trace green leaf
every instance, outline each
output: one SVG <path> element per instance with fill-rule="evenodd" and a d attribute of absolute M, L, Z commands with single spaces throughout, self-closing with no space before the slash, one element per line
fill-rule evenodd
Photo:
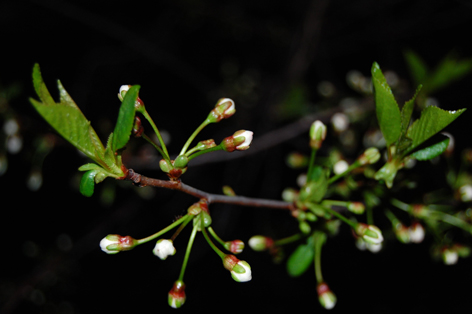
<path fill-rule="evenodd" d="M 312 173 L 313 174 L 309 181 L 307 177 L 307 183 L 303 187 L 300 192 L 299 198 L 302 202 L 306 201 L 314 203 L 319 203 L 323 198 L 327 192 L 329 185 L 329 179 L 328 181 L 329 174 L 329 170 L 323 168 L 319 166 L 315 166 Z"/>
<path fill-rule="evenodd" d="M 404 157 L 410 152 L 416 148 L 434 135 L 441 131 L 444 128 L 452 122 L 467 109 L 462 109 L 454 111 L 446 111 L 436 107 L 431 106 L 424 109 L 421 113 L 420 118 L 413 123 L 408 130 L 407 135 L 412 141 L 410 148 L 404 153 Z"/>
<path fill-rule="evenodd" d="M 401 134 L 401 115 L 400 110 L 391 90 L 378 64 L 374 62 L 371 70 L 373 83 L 377 117 L 381 131 L 386 141 L 388 147 L 397 141 Z"/>
<path fill-rule="evenodd" d="M 50 94 L 42 78 L 39 65 L 35 64 L 33 71 L 33 81 L 34 87 L 41 101 L 30 98 L 30 101 L 39 113 L 56 131 L 68 141 L 87 156 L 98 163 L 102 163 L 103 155 L 105 149 L 99 138 L 89 122 L 63 87 L 60 81 L 58 81 L 58 87 L 60 94 L 60 102 L 56 103 Z"/>
<path fill-rule="evenodd" d="M 301 275 L 312 265 L 314 257 L 314 246 L 312 242 L 312 237 L 308 238 L 308 243 L 299 245 L 295 250 L 290 256 L 287 261 L 287 270 L 290 276 L 297 277 Z"/>
<path fill-rule="evenodd" d="M 97 176 L 98 170 L 89 170 L 83 174 L 82 178 L 80 182 L 80 191 L 83 195 L 87 197 L 91 197 L 94 193 L 95 179 L 96 174 Z"/>
<path fill-rule="evenodd" d="M 411 157 L 415 158 L 420 161 L 429 160 L 442 154 L 446 150 L 450 139 L 446 136 L 441 134 L 437 134 L 431 138 L 418 147 L 416 151 L 410 154 L 410 158 Z"/>
<path fill-rule="evenodd" d="M 455 56 L 451 55 L 447 55 L 441 62 L 431 74 L 430 72 L 429 79 L 427 82 L 427 88 L 429 93 L 435 92 L 445 87 L 454 81 L 458 80 L 468 74 L 472 71 L 472 59 L 462 60 L 457 60 Z"/>
<path fill-rule="evenodd" d="M 402 135 L 405 135 L 409 126 L 414 107 L 415 102 L 416 98 L 422 87 L 422 85 L 419 85 L 414 95 L 409 101 L 405 102 L 404 106 L 402 107 L 401 114 L 401 124 L 402 128 L 401 131 Z"/>
<path fill-rule="evenodd" d="M 427 81 L 428 67 L 420 57 L 419 55 L 418 55 L 414 52 L 410 50 L 406 50 L 404 54 L 411 74 L 416 85 L 422 84 L 426 82 Z"/>
<path fill-rule="evenodd" d="M 135 113 L 135 103 L 138 97 L 138 94 L 140 87 L 139 85 L 133 85 L 127 92 L 122 102 L 117 120 L 113 134 L 112 148 L 113 152 L 123 148 L 128 143 L 134 123 Z"/>

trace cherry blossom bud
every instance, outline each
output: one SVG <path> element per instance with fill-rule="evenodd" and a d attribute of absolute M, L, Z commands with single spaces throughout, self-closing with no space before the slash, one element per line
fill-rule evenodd
<path fill-rule="evenodd" d="M 348 210 L 353 213 L 359 215 L 364 213 L 365 209 L 365 207 L 363 203 L 359 202 L 348 202 L 347 207 Z"/>
<path fill-rule="evenodd" d="M 186 167 L 187 167 L 188 161 L 188 157 L 184 155 L 178 155 L 175 160 L 173 165 L 177 168 L 182 169 Z"/>
<path fill-rule="evenodd" d="M 161 260 L 165 260 L 168 256 L 173 255 L 176 253 L 176 249 L 173 245 L 173 241 L 171 240 L 165 239 L 161 239 L 159 240 L 158 240 L 153 250 L 154 255 L 158 256 Z"/>
<path fill-rule="evenodd" d="M 375 244 L 380 244 L 383 242 L 383 238 L 382 233 L 379 228 L 373 225 L 369 225 L 362 223 L 358 223 L 354 229 L 355 233 L 365 241 L 368 243 Z"/>
<path fill-rule="evenodd" d="M 229 241 L 225 242 L 224 247 L 229 251 L 234 254 L 238 254 L 242 252 L 245 246 L 244 242 L 240 240 L 232 240 L 234 241 Z"/>
<path fill-rule="evenodd" d="M 349 125 L 349 117 L 344 113 L 336 113 L 332 116 L 331 121 L 331 122 L 335 131 L 338 132 L 342 132 L 348 129 Z"/>
<path fill-rule="evenodd" d="M 374 147 L 370 147 L 372 148 L 368 148 L 361 156 L 359 156 L 358 160 L 361 165 L 365 165 L 372 164 L 376 163 L 380 158 L 380 153 L 378 149 Z"/>
<path fill-rule="evenodd" d="M 416 243 L 421 243 L 424 239 L 425 235 L 425 231 L 422 225 L 418 222 L 414 222 L 409 228 L 410 240 L 411 242 Z"/>
<path fill-rule="evenodd" d="M 103 238 L 100 242 L 100 246 L 103 251 L 108 254 L 115 254 L 121 251 L 125 251 L 133 249 L 136 246 L 137 242 L 135 239 L 129 236 L 122 236 L 115 234 L 110 234 Z"/>
<path fill-rule="evenodd" d="M 226 269 L 230 271 L 233 279 L 238 282 L 246 282 L 252 280 L 252 274 L 250 265 L 245 261 L 239 260 L 233 255 L 227 254 L 223 259 L 223 264 Z"/>
<path fill-rule="evenodd" d="M 468 202 L 472 201 L 472 185 L 467 184 L 465 185 L 464 185 L 459 188 L 459 192 L 460 198 L 462 202 Z"/>
<path fill-rule="evenodd" d="M 169 291 L 168 296 L 168 304 L 173 308 L 179 308 L 185 303 L 186 299 L 185 289 L 185 285 L 183 281 L 177 280 L 179 281 L 175 281 L 173 286 L 171 290 Z"/>
<path fill-rule="evenodd" d="M 410 229 L 403 224 L 399 222 L 395 224 L 394 228 L 394 232 L 398 240 L 403 243 L 410 243 L 411 239 L 411 234 Z"/>
<path fill-rule="evenodd" d="M 253 137 L 253 132 L 244 130 L 240 130 L 236 132 L 233 135 L 223 139 L 222 144 L 224 150 L 228 152 L 232 152 L 237 149 L 238 150 L 244 150 L 248 149 Z"/>
<path fill-rule="evenodd" d="M 221 98 L 221 100 L 220 98 L 212 111 L 211 111 L 206 120 L 209 123 L 215 123 L 221 121 L 222 119 L 226 119 L 232 116 L 235 112 L 235 106 L 234 101 L 228 98 Z"/>
<path fill-rule="evenodd" d="M 452 265 L 457 263 L 459 255 L 458 255 L 457 251 L 454 250 L 450 248 L 444 248 L 442 251 L 442 257 L 444 264 L 448 265 Z"/>
<path fill-rule="evenodd" d="M 349 164 L 344 160 L 340 160 L 336 162 L 333 167 L 333 171 L 336 175 L 344 173 L 349 167 Z"/>
<path fill-rule="evenodd" d="M 169 173 L 173 168 L 172 164 L 171 164 L 164 159 L 161 159 L 159 162 L 160 169 L 164 172 L 167 173 Z"/>
<path fill-rule="evenodd" d="M 326 283 L 323 282 L 317 285 L 317 291 L 319 299 L 320 304 L 326 309 L 333 309 L 336 304 L 337 299 L 336 298 L 335 294 L 331 291 Z"/>
<path fill-rule="evenodd" d="M 255 251 L 263 251 L 268 249 L 272 247 L 274 243 L 273 239 L 269 237 L 266 237 L 261 235 L 257 235 L 252 237 L 251 237 L 248 242 L 250 247 Z"/>
<path fill-rule="evenodd" d="M 321 146 L 326 137 L 327 129 L 325 125 L 319 120 L 316 120 L 316 121 L 312 123 L 309 133 L 310 137 L 310 146 L 315 149 L 317 149 L 321 148 Z"/>

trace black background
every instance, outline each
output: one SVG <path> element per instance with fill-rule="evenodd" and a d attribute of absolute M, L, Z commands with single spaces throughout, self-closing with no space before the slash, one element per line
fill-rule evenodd
<path fill-rule="evenodd" d="M 354 69 L 368 75 L 373 60 L 407 80 L 409 76 L 403 57 L 404 48 L 413 49 L 432 66 L 453 50 L 463 58 L 471 56 L 472 5 L 467 1 L 374 1 L 241 1 L 156 1 L 151 6 L 129 1 L 1 1 L 0 6 L 0 32 L 1 44 L 0 82 L 3 87 L 18 84 L 22 93 L 9 103 L 19 118 L 24 136 L 24 149 L 21 154 L 9 155 L 9 170 L 0 180 L 3 200 L 1 226 L 3 241 L 0 299 L 1 313 L 82 313 L 171 311 L 167 304 L 167 293 L 178 276 L 188 234 L 184 232 L 175 242 L 178 253 L 162 262 L 151 254 L 152 243 L 112 257 L 100 251 L 97 243 L 108 233 L 144 237 L 164 227 L 194 202 L 193 198 L 172 191 L 144 189 L 149 195 L 147 199 L 139 198 L 138 189 L 127 184 L 117 186 L 115 202 L 110 206 L 100 205 L 99 193 L 107 184 L 97 186 L 97 193 L 90 199 L 82 197 L 74 186 L 78 166 L 86 162 L 67 145 L 58 145 L 43 164 L 44 184 L 39 192 L 31 192 L 25 186 L 35 135 L 51 132 L 26 99 L 34 96 L 30 78 L 33 64 L 38 62 L 50 91 L 55 96 L 55 81 L 58 77 L 103 139 L 109 133 L 119 105 L 116 94 L 121 84 L 141 84 L 140 95 L 160 128 L 172 134 L 171 153 L 176 154 L 188 135 L 203 119 L 219 97 L 230 97 L 236 101 L 237 114 L 229 120 L 208 128 L 202 135 L 220 140 L 238 129 L 244 128 L 255 131 L 254 150 L 258 134 L 264 134 L 294 120 L 275 113 L 289 86 L 302 83 L 309 88 L 308 100 L 314 104 L 320 100 L 315 88 L 320 81 L 327 80 L 335 84 L 340 94 L 355 94 L 345 83 L 346 72 Z M 339 300 L 334 311 L 365 311 L 371 313 L 407 313 L 446 310 L 454 313 L 470 311 L 470 259 L 461 259 L 457 265 L 447 267 L 430 259 L 428 241 L 419 245 L 401 245 L 394 241 L 386 243 L 385 250 L 377 254 L 357 251 L 347 228 L 342 227 L 340 236 L 329 240 L 323 252 L 323 274 Z M 180 311 L 198 312 L 234 309 L 264 311 L 322 311 L 317 301 L 313 269 L 298 279 L 289 278 L 283 265 L 274 265 L 268 255 L 247 250 L 240 256 L 252 265 L 254 279 L 248 283 L 235 283 L 202 238 L 198 237 L 186 272 L 187 302 Z M 295 185 L 296 173 L 287 170 L 283 160 L 287 153 L 305 143 L 305 136 L 258 153 L 226 162 L 213 162 L 191 168 L 185 178 L 185 183 L 218 194 L 222 185 L 229 184 L 241 195 L 278 199 L 283 188 Z M 212 209 L 215 230 L 225 239 L 239 238 L 246 242 L 251 235 L 262 233 L 282 238 L 298 227 L 285 212 L 216 205 Z M 468 108 L 471 97 L 471 78 L 467 78 L 435 95 L 445 109 Z M 467 146 L 470 112 L 466 112 L 449 131 L 457 137 L 459 146 Z M 163 179 L 159 172 L 141 161 L 130 160 L 137 171 Z"/>

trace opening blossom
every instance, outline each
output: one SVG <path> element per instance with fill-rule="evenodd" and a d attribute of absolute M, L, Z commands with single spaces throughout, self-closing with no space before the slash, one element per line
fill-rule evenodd
<path fill-rule="evenodd" d="M 115 234 L 108 235 L 100 241 L 100 246 L 103 251 L 108 254 L 115 254 L 119 252 L 133 249 L 136 245 L 136 240 L 129 236 L 122 236 Z"/>
<path fill-rule="evenodd" d="M 245 261 L 240 260 L 238 259 L 233 255 L 227 254 L 223 259 L 223 263 L 225 268 L 229 270 L 233 279 L 238 282 L 246 282 L 251 280 L 252 278 L 252 274 L 250 265 Z"/>
<path fill-rule="evenodd" d="M 165 260 L 168 256 L 176 254 L 176 250 L 173 244 L 172 240 L 165 239 L 161 239 L 159 240 L 158 240 L 153 250 L 154 255 L 158 256 L 161 260 Z"/>

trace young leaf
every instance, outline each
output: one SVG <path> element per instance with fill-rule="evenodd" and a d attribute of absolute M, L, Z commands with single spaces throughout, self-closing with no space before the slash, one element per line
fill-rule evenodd
<path fill-rule="evenodd" d="M 462 109 L 454 111 L 446 111 L 441 109 L 437 107 L 430 106 L 425 108 L 421 113 L 420 118 L 413 123 L 408 130 L 407 135 L 412 141 L 410 148 L 404 153 L 405 156 L 410 152 L 416 148 L 434 135 L 439 132 L 453 121 L 465 111 L 465 109 Z"/>
<path fill-rule="evenodd" d="M 287 261 L 287 270 L 290 276 L 297 277 L 301 275 L 312 265 L 314 257 L 314 247 L 310 236 L 308 243 L 299 245 L 295 250 L 290 256 Z"/>
<path fill-rule="evenodd" d="M 410 154 L 410 158 L 411 157 L 415 158 L 420 161 L 429 160 L 442 154 L 446 150 L 449 143 L 449 137 L 445 136 L 441 134 L 437 134 L 419 146 L 417 150 Z"/>
<path fill-rule="evenodd" d="M 423 85 L 419 85 L 413 97 L 409 101 L 405 102 L 404 106 L 402 107 L 401 114 L 401 127 L 402 125 L 401 131 L 401 135 L 405 135 L 409 126 L 415 102 L 415 100 Z"/>
<path fill-rule="evenodd" d="M 435 92 L 445 87 L 454 81 L 458 80 L 468 74 L 472 71 L 472 59 L 462 60 L 458 60 L 452 55 L 450 55 L 445 57 L 432 73 L 430 73 L 427 83 L 428 94 L 429 93 Z"/>
<path fill-rule="evenodd" d="M 127 92 L 122 102 L 117 120 L 113 134 L 112 150 L 115 152 L 124 147 L 128 143 L 134 123 L 135 113 L 135 103 L 138 97 L 138 94 L 140 87 L 139 85 L 133 85 Z"/>
<path fill-rule="evenodd" d="M 427 81 L 428 67 L 420 57 L 420 56 L 410 50 L 406 50 L 404 54 L 411 74 L 416 85 L 418 85 L 426 82 Z"/>
<path fill-rule="evenodd" d="M 401 114 L 398 105 L 386 80 L 377 63 L 374 62 L 371 70 L 373 83 L 377 117 L 381 131 L 386 141 L 388 147 L 397 141 L 401 134 Z"/>
<path fill-rule="evenodd" d="M 80 191 L 83 195 L 87 197 L 91 197 L 94 193 L 95 179 L 96 174 L 97 176 L 98 170 L 89 170 L 83 174 L 82 178 L 80 182 Z"/>
<path fill-rule="evenodd" d="M 39 65 L 35 64 L 33 71 L 33 84 L 41 102 L 31 98 L 30 101 L 39 113 L 59 134 L 90 158 L 100 163 L 105 149 L 99 138 L 81 111 L 58 80 L 58 87 L 60 94 L 60 102 L 56 103 L 50 94 L 42 78 Z"/>

